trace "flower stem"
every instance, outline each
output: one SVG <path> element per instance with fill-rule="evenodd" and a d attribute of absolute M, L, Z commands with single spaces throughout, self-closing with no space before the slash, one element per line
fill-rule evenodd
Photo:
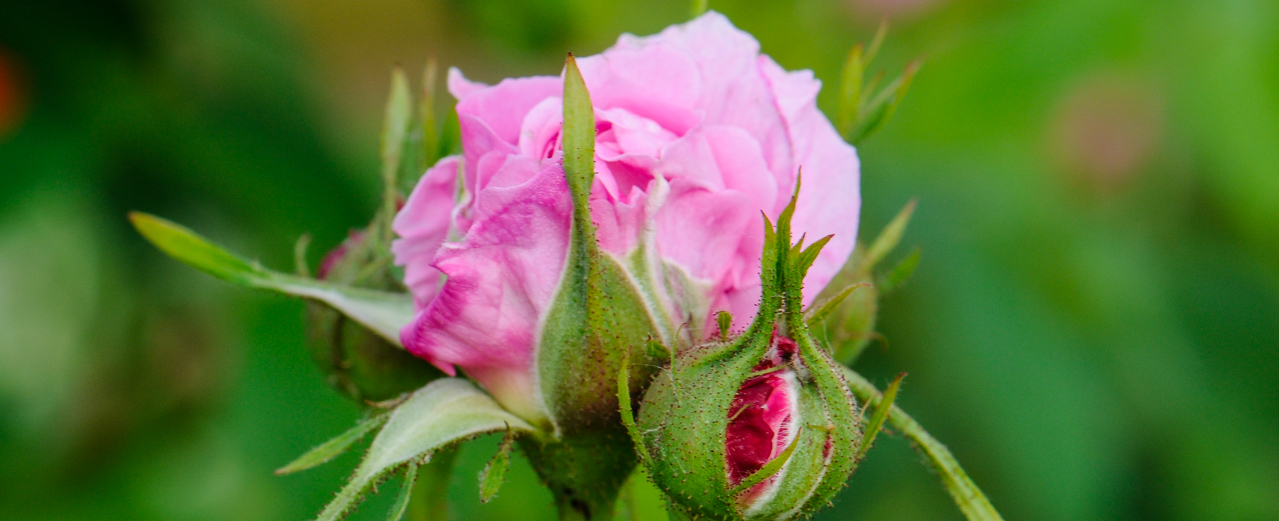
<path fill-rule="evenodd" d="M 888 423 L 912 441 L 914 446 L 927 458 L 942 480 L 944 485 L 959 508 L 970 521 L 1003 521 L 1001 516 L 982 492 L 966 473 L 948 449 L 924 430 L 917 422 L 894 404 L 888 414 Z M 853 394 L 867 406 L 883 398 L 880 392 L 870 381 L 845 366 L 844 373 Z"/>

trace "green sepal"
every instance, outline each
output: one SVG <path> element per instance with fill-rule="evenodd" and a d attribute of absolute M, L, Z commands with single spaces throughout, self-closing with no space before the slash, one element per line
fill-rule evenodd
<path fill-rule="evenodd" d="M 805 317 L 810 329 L 816 328 L 820 324 L 832 313 L 855 291 L 861 288 L 871 287 L 870 283 L 865 282 L 850 285 L 835 295 L 827 299 L 815 303 L 805 311 Z"/>
<path fill-rule="evenodd" d="M 885 227 L 871 244 L 867 252 L 863 263 L 858 267 L 861 272 L 870 273 L 882 259 L 897 247 L 909 224 L 917 205 L 917 200 L 911 199 Z"/>
<path fill-rule="evenodd" d="M 349 287 L 295 276 L 266 269 L 220 248 L 187 228 L 161 218 L 139 212 L 131 212 L 128 217 L 140 234 L 169 256 L 221 279 L 243 286 L 268 290 L 322 302 L 342 312 L 396 346 L 400 346 L 399 331 L 411 322 L 414 313 L 412 297 L 408 294 Z"/>
<path fill-rule="evenodd" d="M 452 444 L 489 432 L 508 431 L 537 434 L 537 430 L 523 420 L 506 411 L 491 398 L 468 381 L 460 378 L 444 378 L 433 382 L 415 392 L 390 413 L 386 424 L 376 436 L 350 480 L 321 513 L 318 519 L 325 521 L 341 519 L 361 500 L 368 489 L 391 474 L 411 463 L 421 464 L 429 461 L 432 454 Z"/>
<path fill-rule="evenodd" d="M 836 295 L 829 294 L 841 288 L 846 291 L 849 286 L 864 285 L 864 290 L 851 292 L 836 309 L 826 315 L 825 324 L 835 359 L 842 364 L 851 364 L 877 335 L 875 329 L 880 298 L 886 291 L 871 282 L 876 279 L 875 268 L 883 259 L 897 247 L 908 225 L 916 207 L 916 201 L 910 200 L 867 248 L 859 244 L 845 264 L 828 285 L 825 292 L 817 298 L 818 302 L 830 302 Z M 911 254 L 890 273 L 890 280 L 903 281 L 918 261 L 918 257 Z M 809 321 L 810 325 L 816 327 L 816 321 Z"/>
<path fill-rule="evenodd" d="M 1002 521 L 1002 517 L 979 488 L 966 473 L 948 449 L 925 430 L 919 424 L 896 405 L 891 405 L 889 410 L 886 422 L 911 441 L 913 446 L 923 455 L 940 478 L 945 488 L 961 511 L 969 521 Z M 868 403 L 883 400 L 883 396 L 873 384 L 851 369 L 843 366 L 842 370 L 852 392 L 862 401 Z"/>
<path fill-rule="evenodd" d="M 636 463 L 635 451 L 619 418 L 619 403 L 614 380 L 626 357 L 647 362 L 631 366 L 630 387 L 642 391 L 656 368 L 648 362 L 649 341 L 661 337 L 641 286 L 625 268 L 629 259 L 617 259 L 598 248 L 588 202 L 594 177 L 595 122 L 589 92 L 571 54 L 566 60 L 563 96 L 562 158 L 566 181 L 573 203 L 569 245 L 563 274 L 539 335 L 536 371 L 553 438 L 520 442 L 538 474 L 551 490 L 561 511 L 591 518 L 610 516 L 619 490 Z"/>
<path fill-rule="evenodd" d="M 418 472 L 418 466 L 416 462 L 410 462 L 407 466 L 400 492 L 395 502 L 388 513 L 387 521 L 400 521 L 406 512 L 413 497 L 413 493 L 416 484 Z"/>
<path fill-rule="evenodd" d="M 900 287 L 910 278 L 918 264 L 921 257 L 921 251 L 917 246 L 912 251 L 885 274 L 877 278 L 877 284 L 880 289 L 881 294 L 888 294 Z"/>
<path fill-rule="evenodd" d="M 505 473 L 509 464 L 510 454 L 515 438 L 514 431 L 508 431 L 500 444 L 497 452 L 481 472 L 479 476 L 479 491 L 481 503 L 487 503 L 495 496 L 504 482 Z"/>
<path fill-rule="evenodd" d="M 337 436 L 313 448 L 286 465 L 281 467 L 273 472 L 277 475 L 284 475 L 306 470 L 321 465 L 346 452 L 349 447 L 365 437 L 368 433 L 384 424 L 387 419 L 387 414 L 377 414 L 359 421 L 357 425 Z"/>
<path fill-rule="evenodd" d="M 730 496 L 736 496 L 769 478 L 777 474 L 790 459 L 802 438 L 802 426 L 801 425 L 796 436 L 785 450 L 754 473 L 744 479 L 728 491 Z"/>
<path fill-rule="evenodd" d="M 907 373 L 900 373 L 886 389 L 875 405 L 874 410 L 867 424 L 861 446 L 858 455 L 858 459 L 862 459 L 872 445 L 875 438 L 880 430 L 894 403 L 900 384 Z M 865 407 L 869 408 L 871 404 L 868 402 Z"/>

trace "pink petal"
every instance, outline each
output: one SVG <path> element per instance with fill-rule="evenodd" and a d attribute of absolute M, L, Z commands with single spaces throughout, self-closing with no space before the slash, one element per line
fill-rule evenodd
<path fill-rule="evenodd" d="M 414 296 L 418 309 L 425 307 L 434 297 L 437 292 L 440 272 L 431 264 L 437 251 L 447 237 L 450 225 L 450 217 L 454 204 L 455 190 L 459 160 L 458 156 L 450 156 L 442 159 L 425 173 L 393 221 L 393 230 L 399 238 L 391 244 L 396 264 L 405 267 L 405 282 Z"/>
<path fill-rule="evenodd" d="M 548 310 L 561 275 L 567 250 L 571 202 L 561 166 L 547 167 L 526 183 L 514 186 L 488 188 L 476 207 L 475 221 L 461 243 L 446 245 L 437 256 L 434 265 L 448 277 L 439 294 L 402 334 L 405 346 L 452 375 L 455 364 L 463 367 L 505 406 L 531 420 L 544 414 L 535 397 L 534 380 L 531 376 L 541 318 Z"/>
<path fill-rule="evenodd" d="M 809 71 L 787 72 L 765 55 L 759 58 L 759 68 L 771 83 L 777 99 L 778 109 L 786 120 L 786 128 L 794 147 L 794 163 L 802 172 L 802 185 L 792 225 L 797 235 L 807 233 L 809 243 L 827 235 L 835 235 L 824 248 L 806 276 L 805 302 L 810 303 L 840 269 L 855 245 L 860 207 L 859 179 L 860 167 L 856 150 L 844 141 L 816 105 L 816 97 L 821 85 Z M 778 194 L 788 199 L 788 193 Z"/>

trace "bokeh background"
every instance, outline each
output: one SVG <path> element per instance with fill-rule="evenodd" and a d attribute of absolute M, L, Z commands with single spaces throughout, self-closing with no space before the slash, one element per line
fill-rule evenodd
<path fill-rule="evenodd" d="M 924 251 L 916 276 L 882 306 L 883 337 L 856 366 L 881 384 L 899 371 L 910 372 L 898 401 L 947 444 L 1009 520 L 1279 520 L 1279 3 L 1267 0 L 710 0 L 787 69 L 812 68 L 827 84 L 820 101 L 830 114 L 842 58 L 888 14 L 893 28 L 876 65 L 894 74 L 915 56 L 928 60 L 893 122 L 862 146 L 865 240 L 912 197 L 920 207 L 904 242 Z M 649 34 L 688 18 L 689 2 L 641 0 L 216 0 L 54 0 L 0 3 L 0 513 L 4 519 L 256 520 L 305 519 L 315 514 L 358 460 L 354 453 L 304 474 L 275 478 L 270 470 L 353 424 L 358 408 L 327 388 L 304 348 L 301 302 L 226 285 L 162 256 L 130 230 L 124 215 L 135 208 L 177 220 L 272 267 L 289 270 L 294 240 L 313 234 L 312 260 L 370 218 L 377 201 L 377 132 L 394 62 L 419 72 L 431 56 L 482 81 L 559 71 L 565 51 L 596 54 L 623 32 Z M 883 438 L 823 519 L 961 519 L 940 485 L 901 438 Z M 465 448 L 450 495 L 455 519 L 553 519 L 551 501 L 520 457 L 496 501 L 479 505 L 475 476 L 497 443 L 490 438 Z M 361 509 L 358 519 L 381 519 L 392 494 L 384 493 Z"/>

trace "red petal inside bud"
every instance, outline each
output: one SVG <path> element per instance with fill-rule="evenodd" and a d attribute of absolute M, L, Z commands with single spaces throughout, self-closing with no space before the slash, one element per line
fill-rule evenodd
<path fill-rule="evenodd" d="M 795 415 L 795 377 L 792 371 L 784 369 L 747 380 L 739 390 L 729 410 L 729 422 L 726 432 L 726 448 L 727 470 L 730 483 L 735 485 L 758 470 L 786 449 L 792 438 Z M 748 503 L 763 493 L 774 480 L 769 478 L 755 487 L 738 500 Z"/>

